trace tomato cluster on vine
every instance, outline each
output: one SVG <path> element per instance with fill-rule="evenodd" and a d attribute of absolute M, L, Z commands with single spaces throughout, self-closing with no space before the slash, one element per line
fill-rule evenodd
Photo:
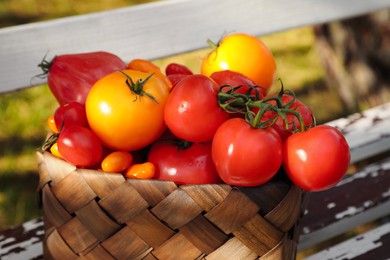
<path fill-rule="evenodd" d="M 258 38 L 244 34 L 234 34 L 219 42 L 214 51 L 203 60 L 202 73 L 194 73 L 187 67 L 179 63 L 170 63 L 163 71 L 149 60 L 135 59 L 126 64 L 113 54 L 104 52 L 66 55 L 57 57 L 51 62 L 43 62 L 50 78 L 49 85 L 60 105 L 48 120 L 48 125 L 52 134 L 45 143 L 44 149 L 78 167 L 95 169 L 105 172 L 121 174 L 128 178 L 150 178 L 173 181 L 178 184 L 199 184 L 222 183 L 238 186 L 257 186 L 269 182 L 282 168 L 297 186 L 310 191 L 317 191 L 327 189 L 337 184 L 347 170 L 350 158 L 348 145 L 342 134 L 335 128 L 328 126 L 316 126 L 315 118 L 309 107 L 295 97 L 294 93 L 281 87 L 279 94 L 269 95 L 270 82 L 274 79 L 276 66 L 272 54 Z M 250 52 L 232 59 L 230 46 L 236 46 L 235 51 Z M 65 75 L 69 71 L 73 71 L 78 68 L 83 70 L 76 77 Z M 104 64 L 105 59 L 117 62 L 115 66 L 110 63 Z M 241 57 L 253 57 L 243 62 Z"/>

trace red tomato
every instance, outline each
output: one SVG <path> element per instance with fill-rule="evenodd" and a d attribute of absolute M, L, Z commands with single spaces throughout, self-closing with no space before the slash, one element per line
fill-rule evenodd
<path fill-rule="evenodd" d="M 332 126 L 321 125 L 312 128 L 305 132 L 299 132 L 288 137 L 284 144 L 283 151 L 283 165 L 286 172 L 289 177 L 295 184 L 303 189 L 310 191 L 319 191 L 331 188 L 339 182 L 345 174 L 348 168 L 350 160 L 350 152 L 348 144 L 341 132 Z"/>
<path fill-rule="evenodd" d="M 168 75 L 167 77 L 170 81 L 172 85 L 172 87 L 175 87 L 180 81 L 188 76 L 189 75 L 183 74 L 170 74 L 172 75 Z"/>
<path fill-rule="evenodd" d="M 229 118 L 229 114 L 219 107 L 217 99 L 217 91 L 218 87 L 216 83 L 206 76 L 197 74 L 198 75 L 190 75 L 178 83 L 173 89 L 167 100 L 164 112 L 164 119 L 170 131 L 178 138 L 192 142 L 204 142 L 211 141 L 217 128 L 225 121 Z"/>
<path fill-rule="evenodd" d="M 280 137 L 276 131 L 272 128 L 260 129 L 252 128 L 244 119 L 238 118 L 231 118 L 220 126 L 215 134 L 212 144 L 212 157 L 218 173 L 222 180 L 230 185 L 245 186 L 258 186 L 270 180 L 278 171 L 281 166 L 282 160 L 282 142 Z"/>
<path fill-rule="evenodd" d="M 168 75 L 180 74 L 185 75 L 193 75 L 193 72 L 187 67 L 181 64 L 175 63 L 169 63 L 165 70 L 167 76 Z"/>
<path fill-rule="evenodd" d="M 155 179 L 174 181 L 177 184 L 204 184 L 219 183 L 220 179 L 217 174 L 211 156 L 211 143 L 194 143 L 187 147 L 176 146 L 173 142 L 165 141 L 158 141 L 151 146 L 148 156 L 148 161 L 152 162 L 156 167 L 156 172 Z"/>
<path fill-rule="evenodd" d="M 301 126 L 299 121 L 297 117 L 291 113 L 287 113 L 286 116 L 287 126 L 285 120 L 281 116 L 276 114 L 274 111 L 268 110 L 263 116 L 261 121 L 264 122 L 273 118 L 277 116 L 277 118 L 273 126 L 281 136 L 283 141 L 294 132 L 301 130 Z M 310 108 L 303 103 L 303 102 L 296 98 L 290 95 L 283 95 L 281 100 L 284 107 L 286 105 L 290 102 L 292 102 L 288 109 L 292 110 L 300 114 L 304 123 L 305 129 L 309 129 L 315 125 L 315 121 L 314 116 Z M 268 102 L 276 106 L 276 101 L 273 100 Z"/>
<path fill-rule="evenodd" d="M 81 167 L 89 167 L 94 166 L 100 162 L 102 158 L 102 154 L 103 150 L 102 145 L 96 134 L 89 129 L 78 125 L 68 125 L 63 128 L 59 135 L 57 143 L 58 143 L 58 150 L 65 160 L 76 166 Z"/>
<path fill-rule="evenodd" d="M 217 71 L 211 74 L 210 78 L 212 78 L 217 84 L 221 86 L 224 85 L 230 85 L 233 87 L 243 86 L 236 91 L 239 93 L 245 94 L 248 91 L 250 87 L 253 87 L 257 85 L 250 79 L 242 74 L 241 73 L 229 70 L 223 70 L 221 71 Z M 260 87 L 256 88 L 258 89 L 260 95 L 260 99 L 266 95 L 266 89 Z"/>
<path fill-rule="evenodd" d="M 57 56 L 50 62 L 44 60 L 39 66 L 43 69 L 44 73 L 48 73 L 48 86 L 60 105 L 63 105 L 74 101 L 84 104 L 89 91 L 93 84 L 99 79 L 106 75 L 115 71 L 126 69 L 126 64 L 121 59 L 115 55 L 107 52 L 89 52 L 91 53 L 70 54 Z"/>
<path fill-rule="evenodd" d="M 61 129 L 64 125 L 76 124 L 81 126 L 88 127 L 88 122 L 86 114 L 85 105 L 82 104 L 77 102 L 72 102 L 67 104 L 63 105 L 56 109 L 55 113 L 54 114 L 54 119 L 57 129 Z"/>

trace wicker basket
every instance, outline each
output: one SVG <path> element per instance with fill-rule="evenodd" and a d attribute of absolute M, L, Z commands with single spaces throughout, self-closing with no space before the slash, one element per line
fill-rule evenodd
<path fill-rule="evenodd" d="M 44 214 L 45 230 L 44 253 L 46 259 L 71 259 L 79 257 L 89 259 L 276 259 L 294 259 L 296 251 L 297 232 L 303 206 L 304 192 L 281 177 L 263 185 L 251 188 L 239 188 L 223 184 L 201 185 L 184 185 L 178 186 L 169 181 L 125 179 L 121 174 L 113 174 L 87 169 L 80 169 L 52 156 L 49 152 L 38 153 L 40 181 L 39 186 Z"/>

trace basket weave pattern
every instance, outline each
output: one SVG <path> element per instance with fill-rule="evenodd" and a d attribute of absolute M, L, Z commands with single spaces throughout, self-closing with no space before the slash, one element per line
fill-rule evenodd
<path fill-rule="evenodd" d="M 295 186 L 283 181 L 274 181 L 258 187 L 237 188 L 224 184 L 198 185 L 177 185 L 169 181 L 125 179 L 121 174 L 113 174 L 87 169 L 80 169 L 54 157 L 48 152 L 38 153 L 40 180 L 39 186 L 45 220 L 45 241 L 44 246 L 45 258 L 64 259 L 84 258 L 89 259 L 294 259 L 297 238 L 293 231 L 297 229 L 302 209 L 302 191 Z"/>

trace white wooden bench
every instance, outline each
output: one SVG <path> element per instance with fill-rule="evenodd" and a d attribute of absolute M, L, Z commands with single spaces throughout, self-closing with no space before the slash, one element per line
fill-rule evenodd
<path fill-rule="evenodd" d="M 115 53 L 126 61 L 135 57 L 154 59 L 191 51 L 206 47 L 205 39 L 217 40 L 225 33 L 238 31 L 260 36 L 271 33 L 309 25 L 314 25 L 351 17 L 389 8 L 390 0 L 333 0 L 323 1 L 301 0 L 293 1 L 247 0 L 243 1 L 225 0 L 172 0 L 157 2 L 109 11 L 11 27 L 0 29 L 0 93 L 13 91 L 44 83 L 43 79 L 33 77 L 41 72 L 36 64 L 46 55 L 49 60 L 55 55 L 69 53 L 104 50 Z M 338 127 L 344 132 L 351 147 L 352 163 L 357 163 L 375 157 L 369 164 L 358 169 L 356 173 L 346 178 L 336 187 L 328 191 L 312 194 L 306 214 L 302 221 L 302 229 L 299 248 L 301 250 L 317 245 L 356 227 L 379 219 L 375 228 L 311 256 L 307 259 L 389 259 L 390 233 L 389 218 L 390 210 L 390 103 L 385 105 L 328 123 Z M 0 259 L 38 259 L 42 257 L 43 222 L 40 218 L 0 233 Z"/>

